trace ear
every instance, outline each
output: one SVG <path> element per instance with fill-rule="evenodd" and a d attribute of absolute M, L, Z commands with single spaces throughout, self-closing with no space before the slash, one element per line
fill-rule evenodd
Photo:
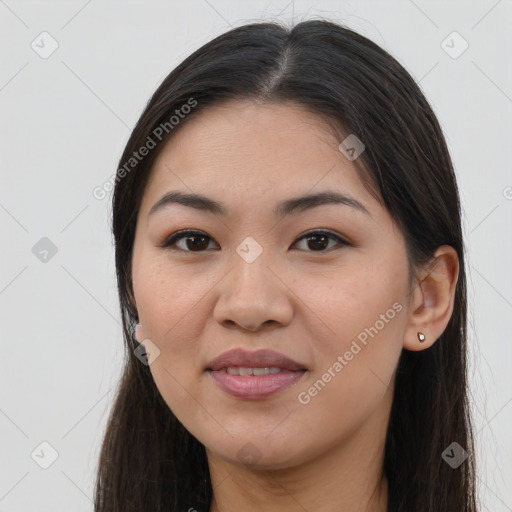
<path fill-rule="evenodd" d="M 443 245 L 437 249 L 428 267 L 423 270 L 412 292 L 409 312 L 409 316 L 404 335 L 404 342 L 403 347 L 408 350 L 417 351 L 429 348 L 443 333 L 451 317 L 453 311 L 455 291 L 459 273 L 459 262 L 457 254 L 454 248 L 448 245 Z M 419 340 L 418 333 L 422 333 L 425 337 L 423 343 Z"/>
<path fill-rule="evenodd" d="M 139 323 L 138 322 L 135 326 L 135 336 L 138 342 L 141 343 L 145 338 L 145 336 L 142 330 L 141 324 Z"/>

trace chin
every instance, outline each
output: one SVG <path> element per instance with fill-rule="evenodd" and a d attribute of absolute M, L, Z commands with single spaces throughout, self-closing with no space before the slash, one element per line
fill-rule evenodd
<path fill-rule="evenodd" d="M 209 440 L 204 443 L 209 456 L 219 458 L 231 464 L 259 470 L 276 470 L 287 469 L 303 462 L 307 458 L 304 454 L 297 451 L 297 443 L 289 441 L 284 443 L 280 440 L 273 440 L 265 439 L 266 434 L 259 436 L 246 436 L 242 438 L 232 438 L 228 437 L 221 440 Z"/>

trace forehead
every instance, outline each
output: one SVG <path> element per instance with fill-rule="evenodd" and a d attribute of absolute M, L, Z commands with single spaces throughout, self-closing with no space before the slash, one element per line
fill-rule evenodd
<path fill-rule="evenodd" d="M 348 193 L 368 202 L 374 201 L 361 182 L 357 168 L 339 151 L 340 137 L 325 119 L 294 103 L 261 103 L 250 101 L 231 100 L 198 112 L 175 133 L 165 146 L 154 163 L 144 196 L 143 208 L 147 209 L 169 189 L 193 192 L 247 205 L 311 193 L 328 188 Z"/>

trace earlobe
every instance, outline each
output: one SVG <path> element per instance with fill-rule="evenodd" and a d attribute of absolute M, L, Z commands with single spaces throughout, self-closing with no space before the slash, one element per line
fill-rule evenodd
<path fill-rule="evenodd" d="M 429 266 L 423 271 L 412 296 L 408 321 L 404 334 L 404 348 L 413 351 L 422 350 L 431 347 L 444 331 L 452 315 L 454 304 L 454 299 L 459 270 L 459 263 L 456 251 L 451 246 L 445 245 L 437 249 Z"/>
<path fill-rule="evenodd" d="M 139 323 L 138 322 L 135 326 L 135 336 L 136 340 L 141 344 L 144 338 L 142 331 L 141 324 Z"/>

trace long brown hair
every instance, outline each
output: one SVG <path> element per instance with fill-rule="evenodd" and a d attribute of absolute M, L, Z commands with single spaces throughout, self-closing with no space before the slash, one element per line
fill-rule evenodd
<path fill-rule="evenodd" d="M 443 334 L 429 349 L 415 352 L 403 350 L 398 364 L 393 402 L 385 446 L 384 471 L 389 483 L 389 512 L 476 512 L 474 446 L 468 399 L 466 340 L 467 308 L 465 262 L 459 195 L 453 167 L 441 128 L 429 104 L 411 76 L 390 54 L 368 39 L 343 26 L 327 21 L 309 20 L 288 28 L 276 23 L 254 23 L 231 30 L 199 48 L 168 75 L 151 98 L 130 137 L 119 164 L 113 198 L 112 227 L 115 240 L 115 259 L 126 353 L 123 372 L 105 432 L 98 468 L 95 493 L 95 512 L 134 512 L 209 511 L 212 489 L 204 446 L 185 429 L 163 400 L 146 365 L 133 353 L 138 346 L 133 329 L 138 319 L 131 278 L 131 261 L 137 217 L 144 189 L 155 158 L 172 135 L 200 111 L 217 102 L 230 99 L 254 99 L 276 102 L 294 102 L 330 119 L 359 138 L 367 147 L 358 160 L 362 163 L 361 175 L 376 189 L 405 236 L 410 269 L 416 270 L 428 262 L 439 245 L 449 244 L 459 256 L 459 273 L 452 316 Z M 443 460 L 442 452 L 455 441 L 470 454 L 459 467 L 453 468 Z M 145 146 L 151 148 L 144 158 L 133 159 L 133 154 Z M 177 110 L 183 113 L 178 122 L 170 120 Z"/>

